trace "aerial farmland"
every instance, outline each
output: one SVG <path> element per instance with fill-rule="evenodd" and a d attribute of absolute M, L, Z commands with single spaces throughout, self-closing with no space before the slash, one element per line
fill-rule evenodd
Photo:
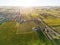
<path fill-rule="evenodd" d="M 45 6 L 38 7 L 26 8 L 20 7 L 16 6 L 18 7 L 0 7 L 0 45 L 60 45 L 60 7 L 56 7 L 48 6 L 49 7 Z"/>

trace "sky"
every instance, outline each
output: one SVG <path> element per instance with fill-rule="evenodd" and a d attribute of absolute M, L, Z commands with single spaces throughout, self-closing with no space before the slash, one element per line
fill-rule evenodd
<path fill-rule="evenodd" d="M 23 6 L 27 7 L 36 6 L 60 6 L 60 0 L 0 0 L 0 6 Z"/>

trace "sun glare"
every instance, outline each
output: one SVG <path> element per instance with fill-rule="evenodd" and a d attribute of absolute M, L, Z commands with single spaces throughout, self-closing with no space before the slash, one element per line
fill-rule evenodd
<path fill-rule="evenodd" d="M 13 5 L 18 6 L 28 7 L 37 6 L 37 4 L 38 4 L 36 0 L 15 0 L 13 4 Z"/>
<path fill-rule="evenodd" d="M 29 0 L 21 0 L 18 2 L 14 2 L 17 3 L 15 4 L 19 6 L 28 7 L 35 6 L 36 2 L 37 1 Z"/>

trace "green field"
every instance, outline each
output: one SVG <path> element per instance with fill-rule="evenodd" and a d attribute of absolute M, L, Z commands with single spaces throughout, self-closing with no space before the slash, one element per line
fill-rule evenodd
<path fill-rule="evenodd" d="M 55 18 L 57 19 L 44 19 L 44 21 L 54 29 L 60 33 L 60 18 Z"/>
<path fill-rule="evenodd" d="M 40 32 L 40 34 L 38 31 L 38 33 L 34 31 L 31 30 L 33 32 L 27 32 L 29 33 L 25 32 L 26 33 L 22 32 L 21 35 L 19 31 L 18 34 L 16 34 L 17 32 L 16 22 L 6 22 L 1 25 L 0 26 L 0 45 L 53 45 L 53 43 L 43 35 L 44 34 Z M 30 30 L 30 28 L 32 27 L 25 24 L 21 24 L 24 26 L 24 25 L 30 27 L 28 30 Z M 36 26 L 34 24 L 31 25 Z M 21 30 L 24 30 L 22 29 L 18 28 Z M 25 28 L 26 28 L 27 27 L 25 27 Z M 41 34 L 42 34 L 42 35 L 41 36 Z M 24 28 L 24 27 L 23 27 L 23 28 Z"/>

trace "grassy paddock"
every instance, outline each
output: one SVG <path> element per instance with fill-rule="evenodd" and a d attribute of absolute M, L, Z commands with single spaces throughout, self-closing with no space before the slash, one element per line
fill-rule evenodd
<path fill-rule="evenodd" d="M 1 25 L 0 26 L 0 45 L 51 45 L 51 42 L 48 41 L 48 43 L 44 42 L 43 39 L 41 39 L 37 32 L 34 31 L 29 33 L 30 32 L 26 33 L 21 32 L 23 33 L 22 35 L 19 31 L 20 34 L 16 34 L 17 31 L 16 22 L 6 22 Z M 32 21 L 30 27 L 32 26 L 35 26 L 34 22 L 32 25 Z M 24 26 L 26 25 L 27 26 L 29 27 L 27 24 L 23 25 L 25 24 L 21 24 Z M 27 29 L 30 30 L 30 29 L 31 28 Z M 26 28 L 28 27 L 24 27 Z M 21 29 L 22 31 L 22 28 Z M 42 36 L 42 38 L 43 38 L 43 37 Z M 45 38 L 45 40 L 46 40 L 46 39 Z M 20 26 L 21 26 L 21 25 L 20 25 Z"/>
<path fill-rule="evenodd" d="M 35 32 L 28 33 L 20 34 L 16 34 L 17 28 L 16 30 L 17 26 L 16 28 L 16 23 L 14 22 L 6 22 L 1 25 L 0 26 L 0 45 L 45 45 L 45 43 L 41 41 L 37 33 Z"/>

